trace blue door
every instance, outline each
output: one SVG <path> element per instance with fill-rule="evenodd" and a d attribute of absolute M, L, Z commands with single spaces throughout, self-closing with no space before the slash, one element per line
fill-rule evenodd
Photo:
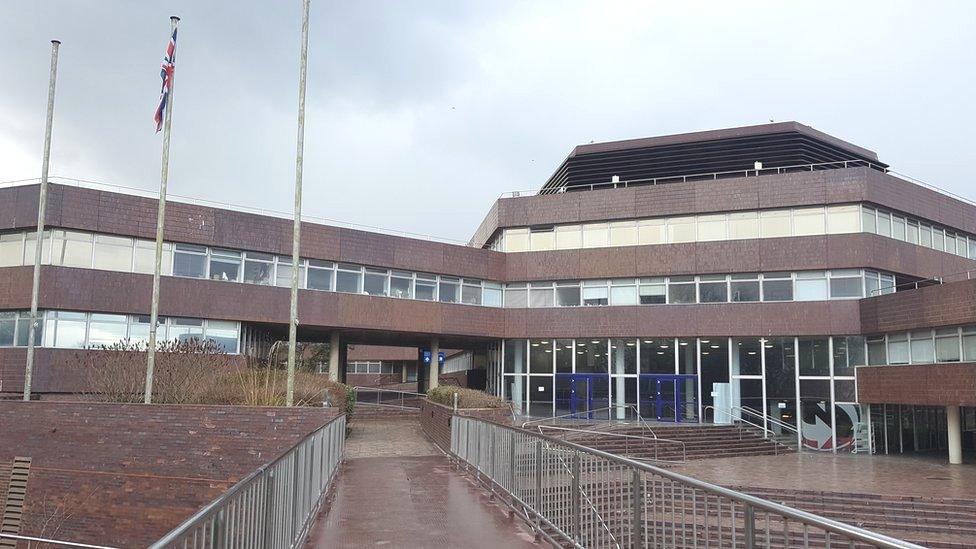
<path fill-rule="evenodd" d="M 642 374 L 640 378 L 640 411 L 642 417 L 659 421 L 674 422 L 697 421 L 696 386 L 697 376 L 691 375 L 654 375 Z"/>
<path fill-rule="evenodd" d="M 555 395 L 557 415 L 569 415 L 574 418 L 583 419 L 605 419 L 609 417 L 609 376 L 605 374 L 556 374 L 556 388 Z"/>

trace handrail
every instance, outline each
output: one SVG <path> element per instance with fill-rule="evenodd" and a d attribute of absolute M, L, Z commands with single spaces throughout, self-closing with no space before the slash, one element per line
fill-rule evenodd
<path fill-rule="evenodd" d="M 258 546 L 273 548 L 284 547 L 294 548 L 302 545 L 322 501 L 322 497 L 332 484 L 341 459 L 345 436 L 345 415 L 339 415 L 307 436 L 286 452 L 272 461 L 260 467 L 192 515 L 149 547 L 149 549 L 237 546 L 237 542 L 245 539 L 255 541 Z"/>
<path fill-rule="evenodd" d="M 35 542 L 49 544 L 53 544 L 57 546 L 73 547 L 83 549 L 118 549 L 110 546 L 95 545 L 61 540 L 57 540 L 39 537 L 27 536 L 6 533 L 0 532 L 0 539 L 7 539 L 19 541 Z"/>
<path fill-rule="evenodd" d="M 355 391 L 359 391 L 386 392 L 397 393 L 414 396 L 426 397 L 426 394 L 421 393 L 384 388 L 379 387 L 359 386 L 354 386 L 353 389 Z"/>
<path fill-rule="evenodd" d="M 657 438 L 656 434 L 650 426 L 640 414 L 636 406 L 632 405 L 613 405 L 605 407 L 591 409 L 580 412 L 573 412 L 556 416 L 540 418 L 523 422 L 520 426 L 524 429 L 526 426 L 564 418 L 578 419 L 582 421 L 594 421 L 589 419 L 575 417 L 583 414 L 589 415 L 595 412 L 610 411 L 621 409 L 628 409 L 633 410 L 639 424 L 643 426 L 650 434 L 653 438 Z M 608 414 L 607 423 L 612 424 L 616 422 L 633 421 L 625 419 L 614 419 L 611 414 Z M 602 419 L 598 417 L 597 422 L 602 422 Z"/>
<path fill-rule="evenodd" d="M 406 406 L 407 400 L 416 400 L 426 398 L 426 395 L 419 393 L 382 388 L 357 386 L 352 388 L 356 397 L 356 405 L 360 404 L 370 406 L 381 406 L 399 408 L 408 408 L 410 409 L 419 408 L 419 403 L 415 406 Z M 359 401 L 359 394 L 364 394 L 370 392 L 375 393 L 375 402 L 363 401 Z M 381 402 L 381 395 L 388 394 L 393 395 L 393 403 L 387 402 Z"/>
<path fill-rule="evenodd" d="M 733 421 L 740 421 L 763 431 L 765 439 L 768 433 L 775 435 L 775 432 L 765 427 L 741 418 L 742 417 L 735 417 L 731 411 L 738 407 L 731 407 L 729 410 L 716 408 L 715 406 L 708 405 L 703 408 L 703 412 L 709 409 L 713 410 L 713 412 L 721 412 Z"/>
<path fill-rule="evenodd" d="M 925 287 L 937 286 L 950 282 L 955 282 L 969 280 L 976 278 L 976 270 L 966 270 L 938 277 L 934 277 L 923 279 L 917 281 L 885 286 L 873 289 L 867 297 L 874 297 L 891 293 L 888 289 L 897 292 L 900 288 L 902 291 L 915 290 Z"/>
<path fill-rule="evenodd" d="M 799 430 L 794 426 L 776 419 L 748 406 L 740 406 L 738 407 L 733 407 L 733 410 L 737 408 L 741 411 L 745 411 L 755 416 L 760 416 L 764 418 L 764 420 L 774 424 L 795 434 L 799 434 Z"/>
<path fill-rule="evenodd" d="M 643 440 L 647 441 L 671 443 L 677 444 L 682 447 L 682 461 L 664 460 L 658 458 L 657 450 L 658 446 L 654 444 L 655 454 L 653 461 L 665 463 L 683 463 L 687 462 L 686 442 L 680 440 L 660 438 L 656 437 L 652 438 L 613 432 L 614 431 L 601 431 L 573 428 L 550 425 L 538 425 L 537 428 L 541 434 L 544 434 L 543 429 L 570 432 L 576 432 L 590 434 L 595 434 L 612 437 Z"/>
<path fill-rule="evenodd" d="M 790 536 L 801 536 L 806 540 L 811 527 L 823 531 L 829 544 L 836 535 L 850 542 L 861 542 L 885 549 L 924 549 L 918 545 L 686 476 L 671 470 L 526 430 L 469 417 L 456 417 L 452 423 L 451 453 L 453 458 L 474 465 L 480 474 L 488 475 L 492 489 L 499 488 L 521 503 L 526 504 L 513 490 L 518 491 L 515 479 L 517 464 L 523 476 L 535 472 L 537 507 L 533 509 L 539 520 L 553 526 L 560 535 L 577 547 L 585 546 L 578 513 L 573 519 L 575 523 L 561 527 L 542 514 L 541 495 L 544 456 L 542 444 L 575 451 L 573 489 L 580 487 L 580 477 L 589 469 L 601 471 L 606 469 L 604 462 L 621 468 L 616 482 L 625 483 L 632 482 L 632 488 L 611 503 L 620 502 L 620 528 L 630 530 L 632 546 L 644 546 L 646 533 L 656 537 L 660 530 L 674 529 L 683 526 L 674 522 L 675 499 L 679 497 L 687 501 L 687 491 L 691 491 L 692 522 L 699 524 L 699 492 L 704 495 L 704 516 L 709 517 L 708 502 L 712 500 L 718 511 L 716 534 L 721 537 L 732 527 L 733 540 L 744 533 L 744 547 L 757 547 L 763 532 L 756 511 L 766 514 L 765 547 L 772 546 L 769 525 L 770 519 L 782 520 L 782 534 L 789 546 Z M 658 504 L 658 494 L 672 512 L 671 521 L 658 520 L 657 507 L 648 513 L 648 506 Z M 728 524 L 722 525 L 723 499 L 729 502 Z M 533 440 L 538 443 L 535 459 L 529 459 L 530 454 Z M 802 526 L 802 530 L 790 529 L 790 520 Z M 709 525 L 706 519 L 703 535 L 708 536 Z M 690 505 L 685 502 L 683 512 L 686 516 Z M 587 459 L 585 468 L 580 466 L 583 456 Z M 667 482 L 671 487 L 670 494 L 666 494 Z M 632 473 L 632 481 L 628 479 L 628 470 Z M 633 511 L 627 510 L 628 499 Z M 692 530 L 698 536 L 699 527 Z"/>

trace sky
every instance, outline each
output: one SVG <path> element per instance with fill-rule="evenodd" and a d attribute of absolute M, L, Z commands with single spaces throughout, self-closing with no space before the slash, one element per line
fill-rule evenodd
<path fill-rule="evenodd" d="M 354 2 L 311 0 L 303 215 L 467 241 L 501 192 L 539 188 L 577 144 L 794 120 L 875 151 L 895 170 L 975 200 L 973 128 L 976 124 L 976 1 L 819 1 L 653 2 L 597 1 L 365 0 Z M 170 193 L 244 206 L 291 212 L 294 198 L 301 0 L 243 1 L 2 0 L 0 10 L 5 29 L 0 35 L 0 181 L 40 177 L 51 38 L 61 42 L 50 174 L 153 190 L 159 186 L 161 140 L 151 120 L 159 95 L 159 66 L 169 33 L 169 15 L 180 15 L 170 169 Z"/>

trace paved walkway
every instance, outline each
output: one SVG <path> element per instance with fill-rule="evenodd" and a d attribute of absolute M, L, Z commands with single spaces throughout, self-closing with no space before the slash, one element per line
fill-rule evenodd
<path fill-rule="evenodd" d="M 532 534 L 519 518 L 509 519 L 507 509 L 503 504 L 490 501 L 486 493 L 467 478 L 452 470 L 448 460 L 422 434 L 418 421 L 412 420 L 373 420 L 351 423 L 351 435 L 346 441 L 345 460 L 337 484 L 335 496 L 329 508 L 312 528 L 307 548 L 331 548 L 398 547 L 443 549 L 454 548 L 539 548 L 545 545 L 534 543 Z"/>

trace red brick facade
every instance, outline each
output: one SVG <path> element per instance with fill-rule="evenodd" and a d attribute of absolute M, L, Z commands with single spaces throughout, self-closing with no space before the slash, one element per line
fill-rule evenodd
<path fill-rule="evenodd" d="M 880 334 L 922 328 L 976 324 L 976 279 L 972 279 L 932 286 L 861 300 L 860 313 L 862 331 L 867 334 Z M 976 271 L 972 274 L 976 278 Z"/>
<path fill-rule="evenodd" d="M 940 364 L 877 366 L 862 366 L 857 368 L 857 397 L 859 402 L 867 404 L 895 404 L 943 406 L 947 405 L 976 406 L 976 363 L 948 363 Z"/>
<path fill-rule="evenodd" d="M 41 535 L 78 542 L 125 547 L 144 546 L 157 539 L 242 478 L 297 444 L 300 440 L 337 416 L 335 409 L 201 406 L 175 406 L 45 402 L 0 401 L 0 462 L 7 463 L 16 456 L 32 457 L 22 534 Z"/>

